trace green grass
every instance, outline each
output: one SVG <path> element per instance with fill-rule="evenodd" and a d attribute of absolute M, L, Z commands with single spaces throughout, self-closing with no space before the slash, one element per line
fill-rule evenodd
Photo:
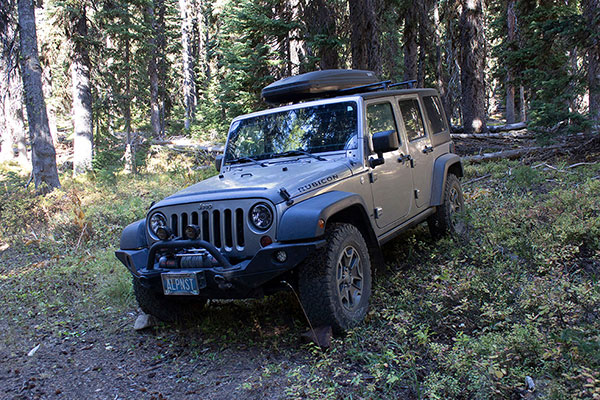
<path fill-rule="evenodd" d="M 286 367 L 278 361 L 265 365 L 256 378 L 239 387 L 250 392 L 268 390 L 273 379 L 283 380 L 289 398 L 342 398 L 513 399 L 524 393 L 526 375 L 535 379 L 539 398 L 562 399 L 600 397 L 600 179 L 600 163 L 566 170 L 566 161 L 554 160 L 555 170 L 507 161 L 466 166 L 463 182 L 489 173 L 491 177 L 465 186 L 467 233 L 461 237 L 432 241 L 424 226 L 414 229 L 385 247 L 386 265 L 376 273 L 371 310 L 365 323 L 342 338 L 335 338 L 332 349 L 323 352 L 309 345 L 299 345 L 297 336 L 306 326 L 294 297 L 285 293 L 258 301 L 218 302 L 211 305 L 195 330 L 202 339 L 192 345 L 190 358 L 219 358 L 218 348 L 204 353 L 207 342 L 234 347 L 256 347 L 305 357 Z M 123 226 L 143 217 L 150 203 L 204 177 L 204 173 L 181 168 L 135 177 L 112 173 L 94 173 L 75 180 L 63 177 L 63 188 L 44 198 L 34 196 L 31 189 L 22 188 L 26 179 L 5 168 L 0 173 L 0 245 L 5 249 L 0 267 L 0 300 L 8 326 L 2 340 L 9 346 L 17 335 L 33 336 L 42 332 L 58 336 L 80 336 L 83 320 L 91 318 L 91 325 L 103 327 L 103 319 L 123 315 L 135 309 L 128 273 L 113 256 Z M 161 326 L 155 333 L 160 334 L 186 328 Z"/>

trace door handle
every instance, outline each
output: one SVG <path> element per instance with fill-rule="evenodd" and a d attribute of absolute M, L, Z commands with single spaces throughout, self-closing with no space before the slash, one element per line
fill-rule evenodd
<path fill-rule="evenodd" d="M 401 162 L 403 164 L 407 161 L 411 161 L 412 157 L 408 153 L 407 155 L 401 154 L 402 155 L 398 158 L 398 162 Z"/>
<path fill-rule="evenodd" d="M 426 154 L 434 151 L 434 148 L 431 146 L 427 146 L 421 151 Z"/>

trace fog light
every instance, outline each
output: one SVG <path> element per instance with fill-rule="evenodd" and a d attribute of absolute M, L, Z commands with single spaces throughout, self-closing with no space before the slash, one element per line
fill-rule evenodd
<path fill-rule="evenodd" d="M 264 236 L 260 238 L 260 243 L 262 247 L 265 247 L 273 243 L 273 241 L 271 237 L 269 236 Z"/>
<path fill-rule="evenodd" d="M 169 228 L 167 227 L 161 226 L 156 229 L 156 234 L 159 239 L 164 241 L 169 239 L 170 238 L 172 234 Z"/>
<path fill-rule="evenodd" d="M 276 252 L 275 256 L 277 261 L 281 263 L 284 263 L 287 259 L 287 254 L 285 251 L 281 250 L 277 252 Z"/>
<path fill-rule="evenodd" d="M 187 238 L 191 240 L 194 240 L 198 238 L 200 234 L 200 230 L 199 226 L 195 225 L 189 225 L 185 227 L 184 233 Z"/>

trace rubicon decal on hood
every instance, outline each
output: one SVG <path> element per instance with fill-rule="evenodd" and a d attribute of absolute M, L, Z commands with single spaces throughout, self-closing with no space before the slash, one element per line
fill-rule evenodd
<path fill-rule="evenodd" d="M 338 179 L 338 175 L 334 174 L 329 176 L 325 178 L 320 179 L 303 186 L 299 187 L 298 190 L 301 193 L 305 192 L 311 189 L 317 188 L 321 186 L 332 182 Z"/>

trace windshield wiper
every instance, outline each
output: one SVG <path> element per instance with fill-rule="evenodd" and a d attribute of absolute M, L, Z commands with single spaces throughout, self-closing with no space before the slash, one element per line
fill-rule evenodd
<path fill-rule="evenodd" d="M 316 159 L 320 161 L 326 161 L 326 159 L 322 157 L 308 152 L 300 149 L 295 149 L 297 150 L 291 150 L 279 153 L 275 153 L 271 156 L 273 157 L 286 156 L 301 155 L 305 155 Z"/>
<path fill-rule="evenodd" d="M 243 162 L 251 162 L 262 167 L 266 167 L 267 166 L 266 163 L 262 163 L 253 158 L 244 156 L 243 157 L 239 157 L 234 159 L 228 160 L 226 161 L 230 164 L 240 163 Z"/>

